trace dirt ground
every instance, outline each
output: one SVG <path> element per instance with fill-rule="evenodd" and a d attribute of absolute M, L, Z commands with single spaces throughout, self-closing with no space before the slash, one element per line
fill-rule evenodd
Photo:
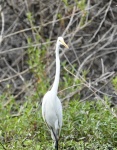
<path fill-rule="evenodd" d="M 0 93 L 1 93 L 7 90 L 7 86 L 10 85 L 11 86 L 10 91 L 18 100 L 23 99 L 28 90 L 21 91 L 27 81 L 32 83 L 32 79 L 33 75 L 30 71 L 27 62 L 28 58 L 27 53 L 28 44 L 27 41 L 27 37 L 30 37 L 35 45 L 35 40 L 34 31 L 30 22 L 27 18 L 27 13 L 31 12 L 33 19 L 33 26 L 39 34 L 41 38 L 42 44 L 46 43 L 47 39 L 48 39 L 52 42 L 51 46 L 47 47 L 47 56 L 48 62 L 47 66 L 48 70 L 47 74 L 50 78 L 54 77 L 54 70 L 55 64 L 54 57 L 54 43 L 58 36 L 64 36 L 66 42 L 70 47 L 69 52 L 67 49 L 65 53 L 60 53 L 61 60 L 67 60 L 67 65 L 73 67 L 75 63 L 74 71 L 75 69 L 75 76 L 79 76 L 82 77 L 83 70 L 88 70 L 86 86 L 80 91 L 81 96 L 81 100 L 84 100 L 92 98 L 102 98 L 106 95 L 112 99 L 112 105 L 117 103 L 117 99 L 116 92 L 112 84 L 112 79 L 116 77 L 117 71 L 117 0 L 87 0 L 85 9 L 81 3 L 74 0 L 68 0 L 68 3 L 66 4 L 62 1 L 58 0 L 54 1 L 55 0 L 46 1 L 48 0 L 24 0 L 2 0 L 0 3 L 1 14 L 0 17 L 0 29 L 1 33 L 0 40 Z"/>

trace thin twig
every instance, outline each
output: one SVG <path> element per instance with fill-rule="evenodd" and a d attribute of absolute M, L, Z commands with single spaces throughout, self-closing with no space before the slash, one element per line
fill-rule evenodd
<path fill-rule="evenodd" d="M 20 75 L 27 73 L 30 69 L 30 68 L 27 69 L 21 72 L 7 78 L 0 80 L 0 83 L 6 81 L 10 80 Z"/>
<path fill-rule="evenodd" d="M 2 21 L 2 27 L 0 37 L 0 45 L 3 39 L 4 30 L 5 24 L 4 14 L 2 8 L 1 4 L 0 6 L 0 10 Z"/>
<path fill-rule="evenodd" d="M 108 3 L 108 6 L 106 10 L 103 18 L 98 28 L 93 36 L 90 40 L 89 42 L 90 42 L 95 38 L 103 24 L 106 18 L 108 12 L 110 8 L 111 4 L 113 0 L 109 0 L 111 1 Z"/>
<path fill-rule="evenodd" d="M 72 23 L 73 19 L 73 18 L 75 14 L 76 7 L 74 5 L 71 17 L 69 22 L 62 35 L 64 38 L 64 36 L 69 29 Z"/>
<path fill-rule="evenodd" d="M 72 73 L 66 68 L 63 68 L 67 71 L 72 75 L 79 79 L 80 78 L 83 82 L 84 84 L 93 94 L 94 95 L 99 99 L 100 99 L 106 108 L 110 111 L 113 116 L 117 118 L 117 114 L 115 114 L 115 112 L 111 110 L 111 109 L 106 103 L 104 100 L 105 99 L 103 99 L 98 95 L 95 93 L 100 92 L 96 90 L 93 86 L 92 87 L 90 83 L 88 83 L 79 73 L 79 77 L 78 77 Z M 94 88 L 95 90 L 92 89 Z"/>

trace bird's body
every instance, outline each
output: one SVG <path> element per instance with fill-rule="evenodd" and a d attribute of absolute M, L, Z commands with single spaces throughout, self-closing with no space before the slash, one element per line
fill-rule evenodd
<path fill-rule="evenodd" d="M 62 37 L 58 37 L 57 43 L 56 46 L 56 52 L 55 50 L 56 56 L 56 70 L 55 79 L 51 90 L 47 92 L 43 98 L 42 107 L 42 114 L 43 118 L 47 125 L 51 133 L 51 136 L 52 138 L 55 142 L 55 146 L 56 150 L 58 150 L 58 142 L 61 129 L 62 125 L 62 106 L 61 102 L 57 96 L 58 87 L 59 83 L 60 71 L 60 67 L 59 50 L 60 44 L 61 44 L 68 48 L 68 47 L 65 43 Z"/>
<path fill-rule="evenodd" d="M 44 119 L 44 120 L 49 128 L 50 130 L 53 129 L 53 131 L 56 136 L 55 138 L 53 134 L 51 131 L 51 135 L 51 136 L 54 141 L 56 141 L 56 138 L 59 139 L 59 136 L 62 125 L 62 106 L 60 101 L 58 97 L 55 95 L 52 96 L 52 91 L 48 91 L 45 95 L 43 99 L 42 111 L 42 115 Z"/>

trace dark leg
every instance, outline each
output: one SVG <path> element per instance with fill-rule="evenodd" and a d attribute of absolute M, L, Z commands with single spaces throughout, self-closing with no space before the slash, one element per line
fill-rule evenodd
<path fill-rule="evenodd" d="M 55 138 L 55 149 L 58 150 L 58 140 L 53 130 L 53 128 L 51 128 L 53 134 Z"/>
<path fill-rule="evenodd" d="M 55 141 L 55 149 L 58 150 L 58 141 L 59 140 Z"/>

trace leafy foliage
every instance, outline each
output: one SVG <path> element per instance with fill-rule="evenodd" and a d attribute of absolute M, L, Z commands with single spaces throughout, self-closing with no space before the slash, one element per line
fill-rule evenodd
<path fill-rule="evenodd" d="M 31 46 L 34 44 L 29 37 L 27 40 L 30 46 L 28 50 L 28 54 L 29 58 L 28 63 L 33 73 L 35 78 L 38 79 L 37 85 L 36 85 L 38 93 L 34 91 L 34 95 L 31 97 L 26 96 L 25 102 L 21 103 L 15 101 L 13 96 L 8 93 L 3 93 L 0 97 L 0 131 L 0 150 L 44 150 L 46 149 L 51 150 L 53 149 L 52 142 L 50 135 L 41 115 L 41 106 L 39 103 L 42 97 L 48 88 L 49 82 L 46 77 L 45 70 L 45 61 L 44 57 L 46 53 L 46 47 L 42 46 L 38 47 Z M 78 149 L 79 150 L 116 150 L 117 144 L 117 120 L 105 106 L 100 101 L 94 102 L 96 101 L 79 102 L 79 95 L 73 97 L 68 106 L 64 106 L 63 113 L 63 125 L 59 145 L 61 149 L 74 150 Z M 61 79 L 65 82 L 60 82 L 60 90 L 72 86 L 72 88 L 70 88 L 59 96 L 63 96 L 67 95 L 67 93 L 72 92 L 77 89 L 79 90 L 82 89 L 82 80 L 76 80 L 75 82 L 73 77 L 72 79 L 68 72 L 61 71 L 65 76 Z M 86 1 L 82 0 L 82 1 L 77 2 L 77 6 L 81 11 L 81 16 L 79 26 L 83 26 L 86 22 L 87 13 L 85 9 L 85 5 Z M 33 34 L 35 37 L 35 44 L 41 42 L 41 38 L 38 34 L 37 30 L 33 28 L 33 24 L 34 20 L 31 13 L 27 13 L 27 17 L 31 25 Z M 5 101 L 7 96 L 11 102 L 8 105 L 4 106 Z M 117 89 L 117 77 L 112 81 L 115 88 Z M 88 72 L 85 69 L 83 73 L 85 79 Z M 68 0 L 63 0 L 65 6 L 68 6 Z M 60 19 L 62 18 L 62 14 L 58 13 L 57 17 Z M 73 82 L 80 85 L 73 87 L 73 83 Z M 63 67 L 66 65 L 64 62 Z M 109 106 L 109 103 L 106 104 Z"/>
<path fill-rule="evenodd" d="M 117 131 L 116 133 L 117 125 L 117 119 L 113 117 L 109 110 L 104 107 L 100 101 L 96 102 L 89 102 L 81 103 L 76 100 L 70 102 L 68 107 L 63 109 L 63 125 L 59 145 L 61 149 L 76 149 L 80 150 L 85 149 L 97 149 L 101 150 L 113 149 L 117 147 Z M 18 104 L 13 101 L 8 105 L 4 108 L 1 104 L 0 107 L 0 116 L 2 116 L 0 122 L 0 137 L 1 141 L 0 150 L 4 149 L 3 144 L 6 149 L 15 150 L 23 149 L 26 150 L 30 149 L 31 150 L 36 149 L 34 150 L 42 149 L 40 150 L 48 149 L 52 149 L 52 141 L 50 135 L 46 126 L 42 119 L 41 114 L 41 107 L 38 103 L 38 101 L 33 101 L 33 104 L 31 99 L 29 99 L 22 105 Z M 18 116 L 19 108 L 23 110 L 21 112 Z M 13 114 L 13 110 L 17 110 L 14 112 Z"/>
<path fill-rule="evenodd" d="M 117 75 L 114 79 L 113 77 L 112 83 L 116 91 L 117 89 Z"/>

